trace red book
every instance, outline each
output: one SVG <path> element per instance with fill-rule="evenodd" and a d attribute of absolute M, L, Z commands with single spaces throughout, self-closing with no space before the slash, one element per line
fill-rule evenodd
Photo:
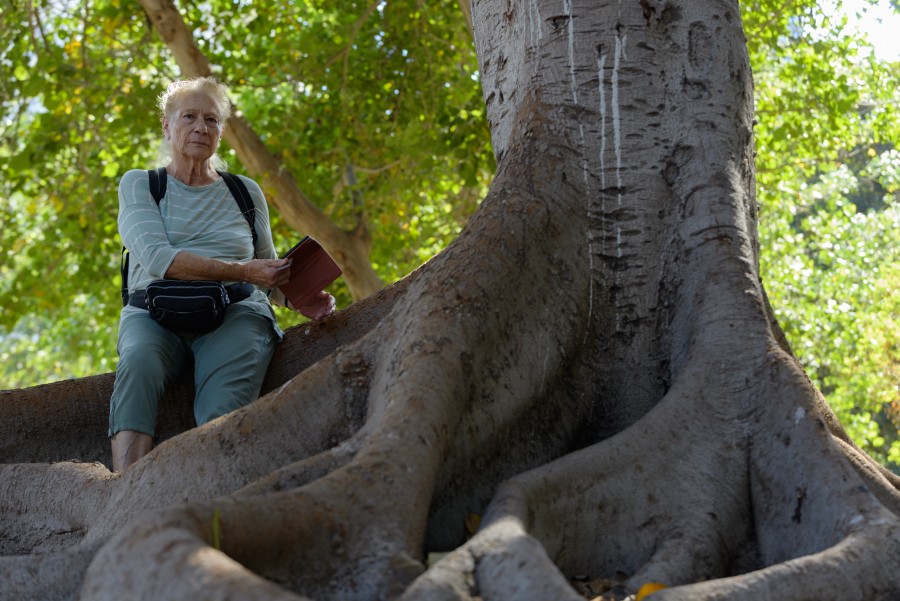
<path fill-rule="evenodd" d="M 290 266 L 291 278 L 288 284 L 279 287 L 291 305 L 297 309 L 309 305 L 314 297 L 340 276 L 342 272 L 340 268 L 320 244 L 307 235 L 281 258 L 289 258 L 293 261 Z"/>

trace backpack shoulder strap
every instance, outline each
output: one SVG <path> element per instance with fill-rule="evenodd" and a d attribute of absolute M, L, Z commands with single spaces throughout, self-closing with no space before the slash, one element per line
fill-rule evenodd
<path fill-rule="evenodd" d="M 147 171 L 149 179 L 149 187 L 151 194 L 158 206 L 166 193 L 167 181 L 167 173 L 165 167 L 161 167 L 157 169 Z M 129 297 L 128 288 L 129 256 L 127 249 L 123 246 L 120 265 L 121 283 L 122 281 L 121 291 L 123 306 L 128 304 Z"/>
<path fill-rule="evenodd" d="M 154 199 L 157 205 L 159 205 L 166 192 L 167 184 L 167 173 L 165 167 L 161 167 L 155 170 L 148 170 L 150 192 Z"/>
<path fill-rule="evenodd" d="M 236 201 L 242 214 L 249 224 L 253 240 L 255 246 L 257 239 L 255 227 L 255 208 L 248 189 L 243 181 L 236 175 L 222 171 L 217 171 L 224 180 Z"/>
<path fill-rule="evenodd" d="M 122 295 L 123 306 L 127 305 L 129 299 L 128 284 L 129 254 L 126 248 L 123 246 L 120 264 L 121 286 L 121 297 Z"/>

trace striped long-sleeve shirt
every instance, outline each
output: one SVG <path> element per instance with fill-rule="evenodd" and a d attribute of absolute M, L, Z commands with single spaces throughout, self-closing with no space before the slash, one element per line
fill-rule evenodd
<path fill-rule="evenodd" d="M 227 261 L 245 262 L 254 259 L 277 259 L 272 238 L 267 203 L 260 187 L 251 179 L 239 175 L 246 185 L 254 204 L 257 239 L 255 247 L 249 225 L 223 179 L 204 186 L 189 186 L 171 176 L 167 178 L 166 192 L 158 206 L 150 193 L 148 172 L 144 170 L 130 170 L 123 175 L 119 185 L 119 205 L 118 228 L 123 244 L 130 252 L 128 281 L 129 293 L 145 288 L 151 281 L 163 278 L 178 253 L 185 251 L 201 256 Z M 257 304 L 261 312 L 275 319 L 267 297 L 263 291 L 257 289 L 252 296 L 243 302 Z M 141 310 L 127 305 L 123 310 L 123 317 L 131 310 Z"/>

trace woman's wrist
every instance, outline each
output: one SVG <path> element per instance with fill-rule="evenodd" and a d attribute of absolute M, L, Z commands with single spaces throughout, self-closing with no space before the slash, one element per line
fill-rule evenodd
<path fill-rule="evenodd" d="M 236 266 L 237 270 L 235 281 L 250 282 L 250 278 L 251 270 L 250 262 L 240 263 L 241 262 L 233 264 Z"/>

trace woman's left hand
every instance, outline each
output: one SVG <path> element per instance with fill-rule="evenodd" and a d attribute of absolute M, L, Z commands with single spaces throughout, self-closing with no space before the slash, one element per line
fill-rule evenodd
<path fill-rule="evenodd" d="M 326 291 L 323 290 L 314 298 L 311 304 L 296 308 L 292 306 L 288 303 L 289 308 L 299 312 L 303 315 L 316 321 L 320 321 L 334 314 L 336 307 L 336 301 L 334 297 Z"/>

